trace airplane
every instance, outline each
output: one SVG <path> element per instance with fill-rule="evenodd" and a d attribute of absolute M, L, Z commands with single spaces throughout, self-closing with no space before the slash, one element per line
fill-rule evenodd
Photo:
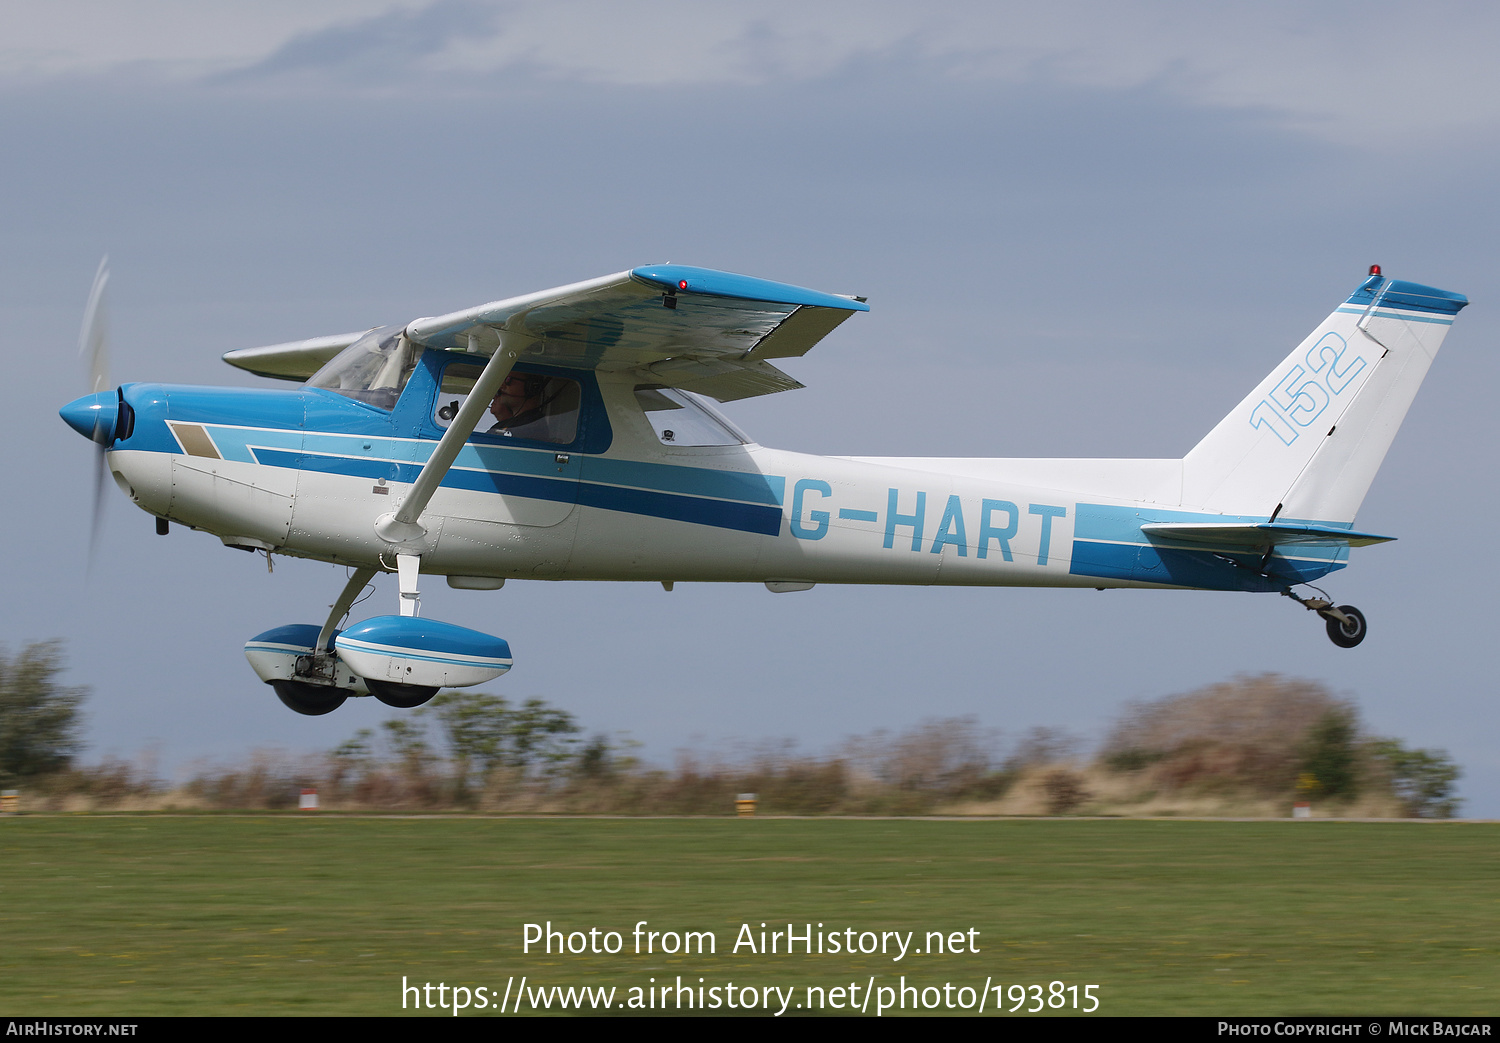
<path fill-rule="evenodd" d="M 821 583 L 1162 588 L 1280 593 L 1322 617 L 1333 643 L 1351 649 L 1367 636 L 1365 615 L 1311 584 L 1346 565 L 1350 549 L 1393 539 L 1354 529 L 1355 515 L 1432 360 L 1466 296 L 1384 276 L 1379 267 L 1182 459 L 1000 459 L 824 457 L 761 447 L 705 400 L 725 402 L 803 387 L 775 363 L 801 356 L 852 315 L 870 310 L 864 299 L 679 264 L 656 264 L 395 326 L 228 352 L 224 361 L 259 376 L 301 383 L 295 390 L 132 383 L 109 389 L 95 307 L 108 273 L 101 265 L 82 335 L 94 359 L 93 392 L 62 407 L 62 419 L 96 444 L 100 466 L 165 535 L 173 522 L 218 536 L 227 547 L 341 563 L 353 570 L 323 623 L 276 626 L 244 646 L 251 668 L 296 713 L 324 715 L 355 695 L 410 709 L 444 688 L 478 685 L 505 673 L 514 661 L 505 639 L 420 616 L 420 577 L 442 575 L 453 588 L 493 591 L 516 579 L 762 583 L 773 592 L 803 591 Z M 342 625 L 377 572 L 397 574 L 400 611 Z"/>

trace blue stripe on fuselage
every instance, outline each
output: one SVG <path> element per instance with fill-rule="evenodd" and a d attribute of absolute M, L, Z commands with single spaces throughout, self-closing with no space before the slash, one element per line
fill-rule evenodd
<path fill-rule="evenodd" d="M 597 457 L 584 457 L 585 480 L 606 484 L 720 499 L 729 499 L 780 507 L 784 503 L 785 477 L 757 473 Z M 385 437 L 315 433 L 253 428 L 208 427 L 219 449 L 226 459 L 265 463 L 263 449 L 301 450 L 320 456 L 336 456 L 356 462 L 391 461 L 420 464 L 429 458 L 437 443 Z M 498 446 L 468 443 L 461 450 L 453 466 L 552 477 L 557 469 L 554 450 Z M 347 473 L 391 477 L 390 473 L 356 469 Z"/>
<path fill-rule="evenodd" d="M 757 473 L 719 470 L 673 464 L 664 464 L 600 457 L 586 457 L 584 465 L 584 480 L 614 485 L 689 494 L 778 506 L 784 504 L 785 478 Z"/>
<path fill-rule="evenodd" d="M 708 499 L 644 490 L 593 484 L 585 482 L 578 486 L 577 500 L 581 505 L 773 536 L 779 535 L 782 522 L 781 508 Z"/>
<path fill-rule="evenodd" d="M 442 486 L 563 503 L 576 502 L 586 506 L 773 536 L 780 533 L 782 517 L 780 507 L 735 502 L 647 490 L 454 466 L 444 477 Z M 421 465 L 381 459 L 362 459 L 258 447 L 253 451 L 258 463 L 301 470 L 410 483 L 415 481 Z"/>

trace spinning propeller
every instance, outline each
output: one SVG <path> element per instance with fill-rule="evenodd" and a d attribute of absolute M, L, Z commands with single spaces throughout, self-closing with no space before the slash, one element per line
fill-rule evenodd
<path fill-rule="evenodd" d="M 91 567 L 102 520 L 104 487 L 107 470 L 106 451 L 120 433 L 121 401 L 118 391 L 111 390 L 108 361 L 106 293 L 109 277 L 107 256 L 101 260 L 87 303 L 80 332 L 79 353 L 86 361 L 90 393 L 62 407 L 60 414 L 69 425 L 95 443 L 95 475 L 89 558 Z"/>
<path fill-rule="evenodd" d="M 86 307 L 80 334 L 79 351 L 80 356 L 86 356 L 89 372 L 91 393 L 96 393 L 110 388 L 108 369 L 106 293 L 109 277 L 107 254 L 102 258 L 93 283 Z"/>

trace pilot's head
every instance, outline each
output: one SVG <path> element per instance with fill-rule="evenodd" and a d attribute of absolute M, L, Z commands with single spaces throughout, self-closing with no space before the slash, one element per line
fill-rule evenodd
<path fill-rule="evenodd" d="M 540 407 L 543 389 L 547 378 L 538 375 L 513 372 L 508 375 L 492 402 L 489 410 L 499 424 L 505 424 Z"/>

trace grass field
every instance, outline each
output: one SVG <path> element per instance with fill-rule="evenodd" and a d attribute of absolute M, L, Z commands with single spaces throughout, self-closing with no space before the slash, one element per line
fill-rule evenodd
<path fill-rule="evenodd" d="M 1101 1014 L 1494 1014 L 1500 1011 L 1500 826 L 1492 824 L 1062 820 L 571 820 L 299 817 L 283 816 L 18 817 L 0 820 L 0 1012 L 6 1015 L 287 1014 L 401 1014 L 402 979 L 505 991 L 507 984 L 616 986 L 616 1005 L 650 983 L 794 987 L 789 1015 L 811 987 L 883 986 L 1004 985 L 1096 985 Z M 819 955 L 730 952 L 743 923 L 758 935 L 811 923 L 815 933 L 915 931 L 910 946 L 922 949 L 927 932 L 976 932 L 977 953 Z M 522 954 L 522 924 L 548 921 L 557 929 L 621 932 L 621 954 Z M 643 919 L 656 931 L 713 931 L 716 954 L 633 954 L 631 930 Z"/>

